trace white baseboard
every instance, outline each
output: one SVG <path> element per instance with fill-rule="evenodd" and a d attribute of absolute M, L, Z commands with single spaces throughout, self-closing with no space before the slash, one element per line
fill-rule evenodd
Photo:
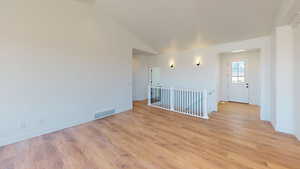
<path fill-rule="evenodd" d="M 275 127 L 276 131 L 289 134 L 295 135 L 294 131 L 290 129 L 277 127 L 276 128 Z"/>
<path fill-rule="evenodd" d="M 300 133 L 298 134 L 297 134 L 293 131 L 281 128 L 277 127 L 271 122 L 271 124 L 275 131 L 284 133 L 294 135 L 300 142 Z"/>
<path fill-rule="evenodd" d="M 144 101 L 148 99 L 149 98 L 141 98 L 137 99 L 133 99 L 133 101 Z"/>
<path fill-rule="evenodd" d="M 297 134 L 295 135 L 298 140 L 300 141 L 300 134 Z"/>
<path fill-rule="evenodd" d="M 20 141 L 21 141 L 35 137 L 50 133 L 74 126 L 89 122 L 90 121 L 75 121 L 66 124 L 54 127 L 49 127 L 41 129 L 36 129 L 24 131 L 18 133 L 12 136 L 5 138 L 1 138 L 0 141 L 0 147 L 6 145 L 16 143 Z"/>
<path fill-rule="evenodd" d="M 300 135 L 295 133 L 296 132 L 290 129 L 286 129 L 277 127 L 276 130 L 276 131 L 288 134 L 290 134 L 296 137 L 299 142 L 300 140 Z"/>
<path fill-rule="evenodd" d="M 19 142 L 25 140 L 33 138 L 39 136 L 47 134 L 61 130 L 75 126 L 90 122 L 96 120 L 94 119 L 89 119 L 91 120 L 74 121 L 70 122 L 57 126 L 50 126 L 41 128 L 31 129 L 33 130 L 22 131 L 12 136 L 11 136 L 4 138 L 0 138 L 0 147 L 11 144 Z M 125 110 L 119 111 L 113 114 L 103 117 L 101 118 L 103 118 L 114 115 L 124 112 L 128 111 L 127 109 Z M 95 119 L 98 120 L 100 119 Z"/>

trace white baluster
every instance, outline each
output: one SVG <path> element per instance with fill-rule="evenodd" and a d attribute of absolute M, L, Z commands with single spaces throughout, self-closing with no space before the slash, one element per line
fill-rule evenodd
<path fill-rule="evenodd" d="M 160 100 L 161 104 L 160 102 L 162 108 L 163 106 L 163 109 L 165 105 L 164 104 L 164 99 L 165 95 L 164 92 L 164 88 L 159 89 L 161 90 L 160 94 L 161 92 L 160 96 L 161 94 L 161 100 L 160 98 L 161 102 Z"/>
<path fill-rule="evenodd" d="M 186 114 L 190 115 L 189 114 L 189 109 L 188 111 L 189 101 L 189 91 L 190 90 L 186 89 L 186 103 L 185 110 Z"/>
<path fill-rule="evenodd" d="M 154 94 L 155 92 L 154 97 L 154 103 L 156 106 L 156 103 L 157 99 L 156 101 L 157 95 L 157 88 L 155 86 L 154 90 Z"/>
<path fill-rule="evenodd" d="M 186 103 L 185 108 L 186 115 L 187 114 L 189 114 L 188 110 L 187 106 L 188 108 L 188 92 L 189 94 L 188 90 L 188 88 L 185 93 L 185 99 L 186 97 L 185 105 Z"/>
<path fill-rule="evenodd" d="M 198 100 L 199 98 L 198 103 L 198 113 L 200 118 L 202 115 L 202 93 L 198 91 L 197 96 L 198 94 Z"/>
<path fill-rule="evenodd" d="M 188 98 L 187 111 L 190 116 L 191 114 L 190 107 L 191 103 L 190 96 L 190 90 L 188 90 L 187 96 Z"/>
<path fill-rule="evenodd" d="M 180 110 L 178 109 L 179 105 L 179 98 L 178 91 L 176 88 L 175 92 L 175 96 L 176 100 L 175 99 L 176 102 L 175 107 L 176 111 Z"/>
<path fill-rule="evenodd" d="M 197 115 L 196 111 L 197 103 L 196 92 L 194 89 L 193 94 L 193 106 L 194 104 L 193 108 L 193 112 L 196 117 Z"/>
<path fill-rule="evenodd" d="M 149 84 L 148 89 L 148 105 L 151 105 L 151 86 Z"/>
<path fill-rule="evenodd" d="M 185 113 L 184 106 L 185 108 L 185 90 L 183 88 L 182 93 L 182 106 L 183 104 L 182 108 L 182 112 Z"/>
<path fill-rule="evenodd" d="M 170 88 L 170 110 L 173 111 L 174 111 L 174 89 L 172 88 Z"/>
<path fill-rule="evenodd" d="M 180 112 L 183 112 L 183 90 L 181 88 L 180 93 L 180 99 L 181 103 L 179 104 L 181 104 L 180 108 Z"/>
<path fill-rule="evenodd" d="M 197 117 L 197 110 L 196 112 L 197 108 L 197 100 L 198 102 L 197 97 L 197 91 L 194 91 L 195 104 L 194 109 L 194 113 Z"/>
<path fill-rule="evenodd" d="M 178 93 L 179 104 L 178 107 L 179 105 L 178 109 L 180 113 L 181 111 L 181 90 L 179 88 Z"/>
<path fill-rule="evenodd" d="M 199 96 L 199 92 L 197 90 L 196 95 L 197 98 L 196 107 L 197 105 L 196 110 L 197 116 L 200 117 L 200 110 L 199 112 L 200 108 L 199 109 L 201 100 Z"/>
<path fill-rule="evenodd" d="M 203 101 L 203 118 L 208 119 L 208 101 L 207 103 L 208 99 L 207 101 L 208 97 L 208 93 L 205 89 L 203 92 L 203 99 L 202 97 Z"/>
<path fill-rule="evenodd" d="M 189 115 L 192 115 L 191 110 L 190 112 L 191 100 L 191 90 L 188 90 L 188 100 L 187 111 Z"/>

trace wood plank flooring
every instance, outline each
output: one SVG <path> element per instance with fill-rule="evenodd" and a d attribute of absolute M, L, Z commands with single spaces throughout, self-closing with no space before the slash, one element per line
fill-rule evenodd
<path fill-rule="evenodd" d="M 259 107 L 234 103 L 219 104 L 219 112 L 213 113 L 210 120 L 204 120 L 186 116 L 176 113 L 149 107 L 143 102 L 136 102 L 133 110 L 89 123 L 42 136 L 0 148 L 0 169 L 300 169 L 300 143 L 293 136 L 275 132 L 269 123 L 258 120 L 259 114 Z"/>

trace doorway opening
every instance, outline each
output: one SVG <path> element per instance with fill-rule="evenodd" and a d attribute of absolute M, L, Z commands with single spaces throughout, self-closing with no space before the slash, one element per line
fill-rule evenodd
<path fill-rule="evenodd" d="M 160 75 L 160 68 L 158 67 L 149 67 L 149 85 L 158 87 L 161 86 Z"/>
<path fill-rule="evenodd" d="M 261 72 L 260 53 L 261 53 L 259 49 L 250 50 L 238 52 L 226 52 L 220 54 L 220 83 L 219 87 L 220 95 L 220 103 L 229 102 L 259 106 L 261 105 L 260 97 L 261 95 Z"/>
<path fill-rule="evenodd" d="M 158 85 L 160 81 L 160 69 L 157 67 L 153 67 L 154 61 L 153 57 L 155 57 L 154 54 L 144 51 L 137 49 L 133 49 L 132 54 L 132 101 L 135 102 L 143 102 L 147 100 L 148 96 L 148 86 L 152 84 L 154 84 Z"/>

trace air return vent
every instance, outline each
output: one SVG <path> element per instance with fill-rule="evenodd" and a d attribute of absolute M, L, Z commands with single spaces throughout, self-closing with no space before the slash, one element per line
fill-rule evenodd
<path fill-rule="evenodd" d="M 104 118 L 111 115 L 115 114 L 115 109 L 110 109 L 112 110 L 109 110 L 101 112 L 96 113 L 94 117 L 95 119 L 99 119 Z"/>

